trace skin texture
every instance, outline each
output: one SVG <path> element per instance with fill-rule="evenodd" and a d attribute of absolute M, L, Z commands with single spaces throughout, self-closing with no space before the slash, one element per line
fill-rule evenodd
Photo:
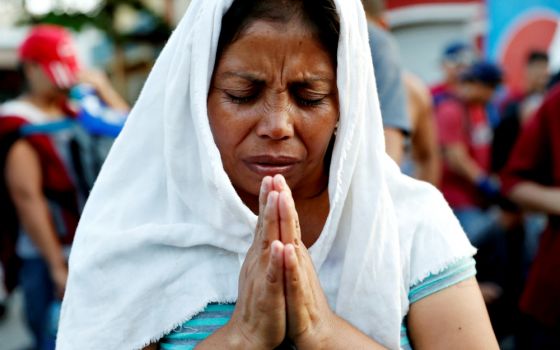
<path fill-rule="evenodd" d="M 307 250 L 317 238 L 324 225 L 329 208 L 324 157 L 338 118 L 338 106 L 335 81 L 335 67 L 327 53 L 313 37 L 307 27 L 296 21 L 284 24 L 255 21 L 224 53 L 218 61 L 208 99 L 209 119 L 215 141 L 220 151 L 225 170 L 242 199 L 259 217 L 254 239 L 240 272 L 238 298 L 231 320 L 226 325 L 200 343 L 196 349 L 272 349 L 288 336 L 299 349 L 382 349 L 384 348 L 331 311 Z M 491 329 L 475 282 L 474 287 L 442 299 L 434 295 L 424 299 L 445 310 L 450 302 L 457 304 L 455 297 L 467 296 L 473 303 L 458 309 L 459 313 L 441 313 L 440 324 L 467 325 L 482 334 L 491 334 Z M 426 335 L 418 335 L 419 348 L 432 348 L 433 337 L 445 339 L 437 349 L 448 349 L 452 341 L 461 341 L 464 334 L 428 332 L 434 312 L 428 309 L 417 309 L 413 304 L 414 322 L 409 325 L 426 331 Z M 263 172 L 279 170 L 275 176 L 263 176 L 262 168 L 254 172 L 245 159 L 264 153 L 270 155 L 282 154 L 300 160 L 292 169 L 273 165 Z M 498 349 L 493 336 L 485 338 L 476 337 L 470 340 L 471 348 Z M 311 79 L 304 89 L 295 89 L 303 79 Z M 305 100 L 322 100 L 318 104 L 310 106 Z M 462 310 L 468 313 L 468 320 L 463 319 Z M 316 81 L 315 76 L 320 76 L 323 80 Z"/>
<path fill-rule="evenodd" d="M 404 153 L 404 142 L 405 138 L 402 131 L 398 129 L 390 127 L 384 127 L 385 144 L 386 148 L 386 152 L 397 164 L 401 164 Z"/>
<path fill-rule="evenodd" d="M 325 171 L 324 157 L 338 118 L 338 106 L 335 67 L 328 54 L 314 38 L 313 33 L 298 26 L 288 26 L 286 32 L 278 31 L 280 24 L 258 21 L 249 27 L 244 35 L 224 52 L 216 69 L 208 98 L 208 109 L 210 125 L 225 168 L 241 198 L 255 206 L 259 192 L 259 185 L 264 175 L 251 170 L 247 163 L 253 163 L 252 158 L 262 156 L 291 158 L 288 162 L 294 165 L 287 171 L 280 171 L 294 192 L 296 199 L 313 197 L 325 189 L 327 178 Z M 274 160 L 262 160 L 263 163 L 274 163 Z M 276 172 L 272 170 L 268 175 L 272 175 Z M 255 56 L 254 52 L 264 53 Z"/>

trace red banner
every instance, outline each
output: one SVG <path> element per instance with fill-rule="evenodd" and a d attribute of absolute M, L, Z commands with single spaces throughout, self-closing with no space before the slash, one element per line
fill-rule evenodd
<path fill-rule="evenodd" d="M 484 0 L 454 0 L 456 1 L 450 0 L 387 0 L 386 3 L 388 10 L 395 9 L 410 6 L 424 5 L 441 4 L 459 4 L 478 3 L 482 3 Z"/>

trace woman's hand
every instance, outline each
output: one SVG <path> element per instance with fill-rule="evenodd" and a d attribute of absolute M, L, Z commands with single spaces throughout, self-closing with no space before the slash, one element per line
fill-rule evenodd
<path fill-rule="evenodd" d="M 300 227 L 297 213 L 290 189 L 282 176 L 278 175 L 274 177 L 274 189 L 280 192 L 278 201 L 280 234 L 283 245 L 284 265 L 284 283 L 286 303 L 287 323 L 287 335 L 296 345 L 299 350 L 307 348 L 316 349 L 320 348 L 328 342 L 328 337 L 332 334 L 331 327 L 338 318 L 331 310 L 322 289 L 311 259 L 306 248 L 302 242 Z"/>
<path fill-rule="evenodd" d="M 280 241 L 280 232 L 278 206 L 279 193 L 273 189 L 273 182 L 271 177 L 265 177 L 262 182 L 259 200 L 259 218 L 254 240 L 242 267 L 239 280 L 239 292 L 237 303 L 232 318 L 225 327 L 231 330 L 230 335 L 237 338 L 241 337 L 239 342 L 244 349 L 271 349 L 279 345 L 286 336 L 286 307 L 284 293 L 283 245 Z"/>

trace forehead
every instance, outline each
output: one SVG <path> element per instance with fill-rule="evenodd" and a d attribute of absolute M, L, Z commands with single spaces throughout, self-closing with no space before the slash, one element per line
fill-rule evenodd
<path fill-rule="evenodd" d="M 275 70 L 280 67 L 284 70 L 297 69 L 316 72 L 334 74 L 334 63 L 318 37 L 314 29 L 300 20 L 292 20 L 286 23 L 263 20 L 256 20 L 249 24 L 241 33 L 238 38 L 227 47 L 219 59 L 219 63 L 216 68 L 218 71 L 236 69 L 259 70 Z"/>

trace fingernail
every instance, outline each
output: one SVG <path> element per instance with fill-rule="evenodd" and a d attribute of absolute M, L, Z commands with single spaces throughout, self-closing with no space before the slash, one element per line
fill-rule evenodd
<path fill-rule="evenodd" d="M 290 243 L 289 243 L 285 245 L 285 250 L 287 250 L 288 257 L 291 261 L 295 261 L 295 247 Z"/>
<path fill-rule="evenodd" d="M 277 240 L 274 240 L 271 245 L 271 249 L 273 257 L 278 258 L 280 255 L 281 242 Z"/>

